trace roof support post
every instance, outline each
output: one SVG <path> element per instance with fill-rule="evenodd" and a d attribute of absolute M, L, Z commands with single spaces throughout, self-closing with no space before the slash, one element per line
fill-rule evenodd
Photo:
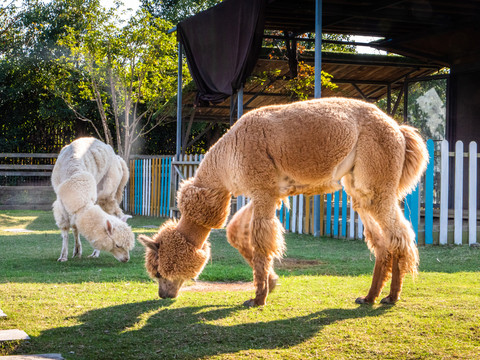
<path fill-rule="evenodd" d="M 244 111 L 243 104 L 243 92 L 244 88 L 242 83 L 239 89 L 238 88 L 237 97 L 237 120 L 240 119 L 243 114 L 243 109 Z M 236 208 L 238 212 L 245 203 L 245 199 L 243 195 L 239 195 L 238 197 L 237 195 L 237 199 Z"/>
<path fill-rule="evenodd" d="M 237 95 L 237 121 L 243 114 L 243 88 L 243 83 L 238 90 Z"/>
<path fill-rule="evenodd" d="M 177 91 L 177 118 L 176 141 L 176 155 L 179 156 L 181 152 L 182 132 L 182 70 L 183 66 L 182 51 L 182 46 L 181 42 L 178 42 L 178 68 Z"/>
<path fill-rule="evenodd" d="M 314 94 L 315 98 L 321 98 L 321 77 L 322 47 L 322 0 L 316 0 L 315 21 L 315 85 Z M 314 195 L 314 236 L 320 236 L 320 195 Z"/>
<path fill-rule="evenodd" d="M 322 55 L 321 51 L 322 47 L 322 0 L 316 0 L 315 21 L 315 59 L 314 57 L 315 65 L 315 83 L 314 98 L 321 98 L 321 69 Z"/>
<path fill-rule="evenodd" d="M 391 101 L 392 103 L 391 90 L 391 84 L 388 84 L 387 87 L 387 114 L 391 116 L 393 115 L 392 112 Z"/>
<path fill-rule="evenodd" d="M 405 79 L 403 91 L 404 97 L 403 99 L 404 103 L 403 102 L 404 107 L 404 111 L 403 116 L 405 125 L 406 124 L 408 124 L 408 83 L 407 79 Z"/>

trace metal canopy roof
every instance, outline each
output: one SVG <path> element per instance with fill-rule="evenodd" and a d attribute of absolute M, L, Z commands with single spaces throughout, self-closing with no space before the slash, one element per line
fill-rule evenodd
<path fill-rule="evenodd" d="M 344 53 L 322 52 L 322 69 L 333 76 L 332 82 L 339 86 L 335 89 L 322 89 L 322 96 L 340 96 L 358 98 L 370 101 L 378 100 L 386 95 L 389 85 L 392 91 L 404 87 L 404 82 L 408 79 L 424 77 L 440 70 L 438 66 L 409 58 L 394 56 Z M 263 82 L 256 81 L 254 77 L 244 85 L 244 110 L 248 111 L 262 106 L 292 102 L 292 93 L 288 90 L 289 68 L 287 61 L 278 59 L 269 59 L 267 48 L 261 55 L 253 72 L 254 75 L 279 69 L 276 79 Z M 198 106 L 196 110 L 195 121 L 203 121 L 228 123 L 230 119 L 230 99 L 213 106 Z M 187 110 L 195 101 L 195 91 L 184 92 L 183 103 Z M 306 54 L 300 56 L 299 60 L 313 66 L 313 56 Z M 313 98 L 313 89 L 311 94 Z"/>
<path fill-rule="evenodd" d="M 322 0 L 322 28 L 324 33 L 332 33 L 381 37 L 386 39 L 377 43 L 378 47 L 393 52 L 424 59 L 447 66 L 457 63 L 468 62 L 480 55 L 480 0 L 463 0 L 459 1 L 441 0 Z M 265 29 L 290 31 L 298 34 L 315 31 L 315 0 L 270 0 L 267 6 L 265 17 Z"/>
<path fill-rule="evenodd" d="M 480 0 L 322 0 L 322 32 L 337 34 L 373 36 L 382 38 L 373 43 L 374 47 L 409 57 L 403 60 L 397 57 L 386 56 L 382 57 L 345 54 L 324 54 L 321 69 L 335 76 L 332 81 L 338 85 L 337 91 L 322 90 L 322 96 L 342 96 L 366 98 L 371 101 L 375 101 L 387 94 L 387 90 L 401 87 L 406 79 L 425 76 L 434 73 L 440 68 L 446 66 L 453 68 L 473 68 L 480 62 Z M 264 29 L 289 32 L 289 37 L 315 31 L 315 12 L 316 0 L 266 0 Z M 291 101 L 280 76 L 275 81 L 271 89 L 265 89 L 254 82 L 249 81 L 245 84 L 243 101 L 246 111 L 260 106 Z M 222 103 L 211 107 L 198 106 L 195 112 L 187 111 L 191 121 L 227 122 L 232 110 L 228 99 Z M 288 65 L 286 61 L 275 61 L 260 57 L 254 72 L 276 68 L 281 70 L 281 74 L 288 74 Z M 184 106 L 192 108 L 195 94 L 191 92 L 184 95 L 183 102 Z"/>

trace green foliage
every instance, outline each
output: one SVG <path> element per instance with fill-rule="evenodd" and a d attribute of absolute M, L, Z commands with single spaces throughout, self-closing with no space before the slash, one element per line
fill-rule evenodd
<path fill-rule="evenodd" d="M 3 56 L 0 56 L 0 151 L 23 152 L 56 152 L 64 145 L 72 140 L 76 132 L 81 133 L 88 130 L 78 124 L 74 116 L 62 100 L 56 97 L 49 89 L 57 81 L 59 73 L 54 59 L 64 53 L 65 49 L 58 46 L 57 41 L 65 32 L 64 28 L 66 24 L 82 27 L 79 16 L 82 12 L 82 6 L 88 7 L 90 2 L 78 1 L 55 0 L 47 3 L 36 1 L 27 1 L 10 12 L 2 11 L 1 16 L 7 14 L 9 26 L 7 30 L 9 36 L 1 36 Z M 92 109 L 89 103 L 83 103 L 83 111 L 88 114 Z"/>
<path fill-rule="evenodd" d="M 405 103 L 404 93 L 399 90 L 392 91 L 392 109 L 401 93 L 400 105 L 394 115 L 394 118 L 401 123 L 407 118 L 407 123 L 419 129 L 425 139 L 443 140 L 445 138 L 446 116 L 446 100 L 447 82 L 445 78 L 438 78 L 432 77 L 432 79 L 412 82 L 408 82 L 408 92 L 407 115 L 404 115 Z M 387 98 L 385 97 L 377 102 L 380 109 L 387 111 Z M 443 75 L 442 71 L 437 75 Z"/>
<path fill-rule="evenodd" d="M 329 51 L 347 53 L 356 53 L 356 47 L 352 45 L 348 45 L 336 43 L 329 43 L 328 40 L 332 41 L 343 42 L 351 41 L 353 37 L 349 35 L 335 34 L 328 34 L 322 33 L 322 40 L 327 40 L 326 42 L 322 42 L 322 51 Z"/>
<path fill-rule="evenodd" d="M 408 123 L 418 128 L 424 137 L 428 139 L 441 140 L 445 139 L 446 131 L 446 103 L 447 79 L 439 79 L 435 80 L 414 82 L 410 84 L 408 92 L 408 104 L 407 109 L 408 113 Z"/>
<path fill-rule="evenodd" d="M 82 136 L 95 134 L 115 146 L 123 156 L 128 156 L 136 142 L 157 126 L 162 126 L 165 115 L 157 110 L 176 92 L 177 59 L 175 34 L 167 35 L 166 31 L 174 25 L 161 19 L 155 19 L 143 10 L 125 20 L 126 14 L 120 12 L 121 4 L 117 1 L 112 9 L 103 8 L 98 0 L 54 0 L 47 2 L 39 0 L 28 0 L 22 3 L 10 2 L 0 12 L 0 151 L 40 151 L 55 152 L 78 135 Z M 186 82 L 190 81 L 187 68 L 184 77 Z"/>
<path fill-rule="evenodd" d="M 12 47 L 16 36 L 18 36 L 18 28 L 17 24 L 19 20 L 18 11 L 14 1 L 9 0 L 0 0 L 0 54 L 7 54 Z"/>
<path fill-rule="evenodd" d="M 199 12 L 207 9 L 221 2 L 223 0 L 141 0 L 141 6 L 147 11 L 155 17 L 163 19 L 175 24 Z"/>
<path fill-rule="evenodd" d="M 285 77 L 282 79 L 286 81 L 285 89 L 288 91 L 292 101 L 305 100 L 313 96 L 315 87 L 315 70 L 314 66 L 308 65 L 304 61 L 300 61 L 297 68 L 297 76 L 293 78 L 289 78 Z M 249 81 L 253 81 L 263 86 L 271 81 L 272 85 L 268 86 L 265 91 L 271 91 L 269 90 L 275 86 L 273 84 L 276 78 L 280 77 L 281 70 L 277 69 L 276 70 L 262 71 L 261 73 L 253 74 L 249 79 Z M 321 75 L 321 85 L 323 88 L 334 89 L 338 87 L 333 80 L 333 76 L 322 70 Z"/>
<path fill-rule="evenodd" d="M 163 118 L 154 112 L 176 93 L 176 84 L 177 60 L 175 35 L 166 33 L 173 25 L 162 19 L 153 18 L 150 14 L 144 11 L 139 11 L 124 25 L 114 9 L 107 10 L 96 8 L 85 14 L 85 27 L 79 30 L 72 27 L 67 27 L 67 35 L 59 40 L 59 44 L 69 49 L 70 53 L 61 57 L 58 62 L 64 71 L 64 79 L 68 79 L 72 73 L 79 70 L 82 75 L 76 85 L 82 100 L 95 101 L 100 115 L 103 132 L 96 131 L 106 142 L 116 146 L 120 155 L 127 159 L 135 142 L 162 122 Z M 84 116 L 76 110 L 78 104 L 71 99 L 73 92 L 63 87 L 55 87 L 58 93 L 80 117 Z M 115 136 L 110 135 L 113 128 Z M 189 80 L 187 75 L 185 81 Z"/>
<path fill-rule="evenodd" d="M 303 62 L 299 62 L 298 67 L 298 75 L 294 78 L 289 81 L 286 88 L 290 91 L 292 98 L 296 100 L 306 100 L 311 97 L 314 91 L 315 87 L 315 71 L 314 67 L 307 64 Z M 321 71 L 321 86 L 325 88 L 334 89 L 338 87 L 337 85 L 332 82 L 333 76 L 329 74 L 324 71 Z"/>

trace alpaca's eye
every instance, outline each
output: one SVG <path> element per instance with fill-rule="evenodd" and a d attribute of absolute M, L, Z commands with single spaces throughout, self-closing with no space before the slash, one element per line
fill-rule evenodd
<path fill-rule="evenodd" d="M 121 248 L 121 246 L 117 244 L 115 245 L 117 248 Z"/>

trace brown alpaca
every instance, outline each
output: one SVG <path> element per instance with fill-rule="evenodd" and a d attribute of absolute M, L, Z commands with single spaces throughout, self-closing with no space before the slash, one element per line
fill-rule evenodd
<path fill-rule="evenodd" d="M 264 107 L 247 113 L 209 150 L 194 177 L 183 183 L 178 193 L 178 205 L 182 215 L 178 223 L 170 222 L 160 228 L 153 240 L 143 235 L 138 239 L 147 247 L 146 268 L 151 276 L 159 280 L 159 297 L 176 297 L 184 281 L 199 276 L 209 256 L 208 236 L 211 229 L 223 227 L 228 215 L 231 195 L 243 194 L 251 198 L 251 202 L 234 216 L 227 229 L 228 241 L 238 249 L 253 269 L 256 297 L 244 303 L 248 306 L 264 305 L 268 294 L 276 284 L 277 276 L 273 269 L 273 258 L 282 256 L 284 245 L 282 227 L 274 213 L 281 199 L 294 194 L 320 194 L 341 189 L 340 180 L 353 200 L 353 207 L 360 215 L 365 227 L 366 243 L 376 258 L 372 284 L 367 296 L 358 298 L 356 303 L 373 303 L 380 293 L 386 281 L 392 276 L 390 294 L 381 301 L 394 304 L 399 298 L 405 273 L 416 273 L 419 259 L 412 229 L 402 214 L 399 202 L 416 184 L 425 168 L 428 156 L 424 142 L 414 128 L 399 125 L 375 106 L 358 100 L 339 98 L 325 98 L 286 105 Z"/>

